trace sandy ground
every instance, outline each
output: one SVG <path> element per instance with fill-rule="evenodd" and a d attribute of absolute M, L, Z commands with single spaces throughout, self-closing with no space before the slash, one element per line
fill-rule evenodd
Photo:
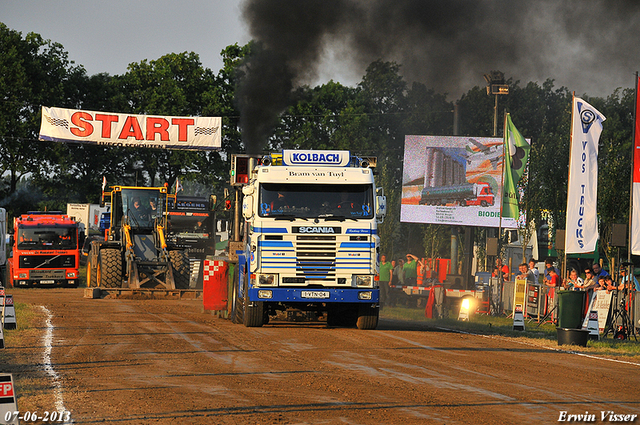
<path fill-rule="evenodd" d="M 51 314 L 51 328 L 44 323 L 18 347 L 6 347 L 15 364 L 0 367 L 0 372 L 12 371 L 16 375 L 20 409 L 54 410 L 62 406 L 71 412 L 72 423 L 165 424 L 274 424 L 409 424 L 444 423 L 448 424 L 557 423 L 562 414 L 596 414 L 596 422 L 603 422 L 600 411 L 640 415 L 640 361 L 609 361 L 526 344 L 504 338 L 469 335 L 429 329 L 425 324 L 383 320 L 375 331 L 327 327 L 323 324 L 276 322 L 260 328 L 246 328 L 202 312 L 200 300 L 176 300 L 84 299 L 82 289 L 13 289 L 14 301 L 42 306 Z M 51 369 L 44 371 L 44 336 L 51 331 Z M 29 391 L 21 395 L 20 384 Z"/>

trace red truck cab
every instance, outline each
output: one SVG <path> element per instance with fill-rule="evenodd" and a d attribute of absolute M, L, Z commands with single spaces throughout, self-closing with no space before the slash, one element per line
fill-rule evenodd
<path fill-rule="evenodd" d="M 12 256 L 8 259 L 8 274 L 9 286 L 31 286 L 35 285 L 52 286 L 72 286 L 77 287 L 79 282 L 79 269 L 78 224 L 68 216 L 60 212 L 30 212 L 14 219 L 14 232 L 10 239 Z"/>

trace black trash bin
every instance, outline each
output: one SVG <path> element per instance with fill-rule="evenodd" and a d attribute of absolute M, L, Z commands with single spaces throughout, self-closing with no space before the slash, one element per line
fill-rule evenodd
<path fill-rule="evenodd" d="M 556 290 L 556 296 L 558 296 L 558 328 L 575 329 L 582 328 L 584 308 L 584 303 L 586 292 L 581 291 Z"/>

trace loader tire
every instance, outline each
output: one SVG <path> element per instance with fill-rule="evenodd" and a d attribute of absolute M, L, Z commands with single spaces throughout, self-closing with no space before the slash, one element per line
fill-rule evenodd
<path fill-rule="evenodd" d="M 99 262 L 99 269 L 98 274 L 99 286 L 110 288 L 118 288 L 122 287 L 123 279 L 123 262 L 120 250 L 114 249 L 104 249 L 100 251 Z"/>
<path fill-rule="evenodd" d="M 90 256 L 87 262 L 87 287 L 98 287 L 97 274 L 97 264 L 94 264 L 94 261 L 91 260 Z"/>
<path fill-rule="evenodd" d="M 188 289 L 190 282 L 190 264 L 189 259 L 185 251 L 170 251 L 169 256 L 171 264 L 173 271 L 173 275 L 176 289 Z"/>

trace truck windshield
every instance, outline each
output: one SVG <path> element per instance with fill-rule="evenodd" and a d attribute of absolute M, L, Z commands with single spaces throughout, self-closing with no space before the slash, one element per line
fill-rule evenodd
<path fill-rule="evenodd" d="M 169 233 L 181 236 L 185 236 L 197 238 L 208 238 L 211 232 L 212 222 L 212 217 L 210 218 L 208 212 L 184 212 L 170 211 L 168 225 Z"/>
<path fill-rule="evenodd" d="M 165 195 L 156 190 L 132 189 L 122 189 L 122 203 L 123 215 L 127 217 L 129 225 L 134 228 L 147 227 L 154 227 L 154 219 L 162 217 L 164 209 L 164 199 Z"/>
<path fill-rule="evenodd" d="M 77 248 L 76 227 L 53 227 L 49 228 L 43 227 L 23 227 L 18 229 L 17 241 L 19 249 L 73 249 Z"/>
<path fill-rule="evenodd" d="M 264 183 L 260 185 L 258 213 L 260 217 L 314 218 L 331 217 L 350 219 L 373 219 L 373 189 L 371 184 L 351 184 L 333 185 Z"/>

